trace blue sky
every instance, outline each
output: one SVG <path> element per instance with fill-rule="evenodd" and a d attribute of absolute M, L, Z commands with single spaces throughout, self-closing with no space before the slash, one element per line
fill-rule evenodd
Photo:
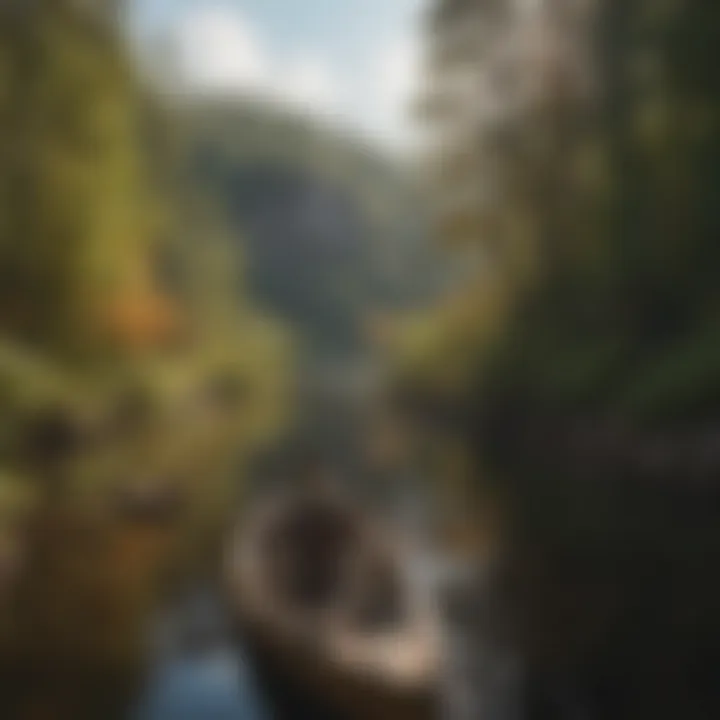
<path fill-rule="evenodd" d="M 309 111 L 334 116 L 338 121 L 391 142 L 398 141 L 408 128 L 405 110 L 417 80 L 420 37 L 418 23 L 425 0 L 131 0 L 134 28 L 144 38 L 161 39 L 173 47 L 182 76 L 199 90 L 209 91 L 269 93 L 280 100 L 304 105 Z"/>

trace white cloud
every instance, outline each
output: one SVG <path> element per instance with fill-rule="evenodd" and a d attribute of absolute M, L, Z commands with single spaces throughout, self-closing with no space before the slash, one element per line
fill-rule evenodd
<path fill-rule="evenodd" d="M 373 124 L 377 132 L 392 143 L 406 145 L 414 140 L 414 124 L 412 116 L 412 107 L 421 89 L 421 73 L 422 57 L 418 35 L 408 34 L 390 45 L 383 51 L 379 53 L 379 60 L 375 67 L 373 88 L 374 102 Z"/>
<path fill-rule="evenodd" d="M 239 9 L 221 0 L 209 4 L 196 4 L 189 9 L 171 31 L 180 81 L 191 91 L 209 93 L 240 93 L 251 94 L 324 114 L 339 114 L 341 104 L 336 89 L 337 85 L 329 63 L 318 57 L 308 55 L 292 59 L 273 56 L 262 36 Z"/>
<path fill-rule="evenodd" d="M 271 72 L 268 59 L 257 32 L 241 13 L 230 6 L 219 3 L 212 5 L 200 5 L 193 8 L 181 18 L 174 30 L 174 40 L 177 53 L 178 68 L 184 81 L 196 89 L 225 91 L 259 89 L 267 85 Z"/>
<path fill-rule="evenodd" d="M 409 105 L 418 89 L 420 58 L 419 50 L 415 41 L 407 38 L 395 44 L 387 50 L 381 67 L 382 77 L 382 92 L 393 111 L 400 113 Z"/>
<path fill-rule="evenodd" d="M 276 84 L 276 90 L 278 95 L 289 102 L 323 112 L 333 113 L 340 110 L 341 102 L 337 92 L 337 84 L 328 64 L 316 58 L 307 57 L 298 59 L 284 72 L 279 73 Z"/>
<path fill-rule="evenodd" d="M 173 49 L 175 71 L 170 73 L 190 92 L 256 95 L 332 119 L 392 145 L 407 145 L 412 134 L 409 107 L 416 93 L 420 74 L 419 32 L 411 28 L 395 42 L 384 48 L 369 47 L 365 60 L 354 63 L 336 62 L 337 58 L 323 56 L 321 48 L 312 47 L 291 57 L 277 52 L 237 5 L 227 0 L 195 0 L 169 30 L 169 44 Z"/>

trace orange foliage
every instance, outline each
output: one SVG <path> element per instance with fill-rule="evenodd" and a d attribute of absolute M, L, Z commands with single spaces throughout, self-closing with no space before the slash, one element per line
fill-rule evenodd
<path fill-rule="evenodd" d="M 145 288 L 120 296 L 110 303 L 103 314 L 101 325 L 103 333 L 113 345 L 132 350 L 146 350 L 166 346 L 180 336 L 183 324 L 177 308 L 171 300 L 156 290 Z"/>

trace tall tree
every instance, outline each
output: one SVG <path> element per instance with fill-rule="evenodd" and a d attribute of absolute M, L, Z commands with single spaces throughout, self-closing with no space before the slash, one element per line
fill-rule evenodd
<path fill-rule="evenodd" d="M 720 642 L 720 628 L 713 607 L 720 589 L 698 560 L 720 557 L 718 519 L 707 504 L 717 493 L 716 425 L 720 383 L 717 358 L 718 291 L 711 269 L 717 266 L 718 154 L 720 150 L 720 86 L 715 72 L 720 6 L 690 0 L 662 3 L 645 0 L 498 2 L 438 1 L 434 18 L 437 92 L 427 105 L 436 117 L 443 148 L 437 175 L 444 235 L 482 247 L 483 271 L 475 280 L 465 327 L 474 342 L 474 439 L 483 485 L 506 510 L 507 601 L 515 608 L 515 633 L 532 669 L 557 678 L 572 668 L 598 717 L 703 717 L 712 694 L 708 672 Z M 499 315 L 492 334 L 471 334 L 487 313 Z M 544 685 L 544 694 L 557 702 L 551 717 L 571 693 Z"/>
<path fill-rule="evenodd" d="M 140 135 L 140 117 L 134 81 L 115 26 L 101 13 L 91 13 L 73 0 L 39 0 L 33 3 L 3 5 L 2 46 L 4 77 L 3 131 L 2 140 L 4 201 L 1 245 L 3 277 L 3 320 L 5 325 L 32 342 L 64 350 L 80 351 L 97 331 L 102 312 L 123 294 L 142 293 L 149 282 L 147 268 L 152 239 L 153 210 L 144 177 Z"/>

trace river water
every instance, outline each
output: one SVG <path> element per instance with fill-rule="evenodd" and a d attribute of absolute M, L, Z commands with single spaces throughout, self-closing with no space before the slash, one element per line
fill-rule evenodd
<path fill-rule="evenodd" d="M 224 606 L 221 594 L 210 584 L 200 584 L 173 601 L 158 617 L 150 641 L 151 664 L 145 688 L 128 720 L 266 720 L 273 718 L 300 720 L 327 720 L 317 709 L 308 707 L 308 700 L 263 668 L 262 674 L 237 637 L 228 608 Z M 515 658 L 496 638 L 494 623 L 497 616 L 481 573 L 471 572 L 472 567 L 438 556 L 429 546 L 419 543 L 416 550 L 405 558 L 406 579 L 414 593 L 427 597 L 436 604 L 444 635 L 444 653 L 440 716 L 447 720 L 476 720 L 479 711 L 485 720 L 515 720 L 522 716 L 518 703 L 521 695 L 522 675 Z M 454 595 L 465 599 L 459 604 L 465 609 L 448 608 L 443 600 L 446 589 L 455 587 Z M 414 528 L 417 537 L 423 537 L 422 529 Z M 417 508 L 408 514 L 417 520 Z M 405 518 L 406 529 L 413 524 Z"/>
<path fill-rule="evenodd" d="M 215 592 L 206 587 L 187 594 L 177 602 L 158 619 L 151 643 L 152 662 L 145 689 L 128 720 L 265 720 L 271 716 L 258 679 L 249 660 L 233 638 L 226 613 Z"/>

